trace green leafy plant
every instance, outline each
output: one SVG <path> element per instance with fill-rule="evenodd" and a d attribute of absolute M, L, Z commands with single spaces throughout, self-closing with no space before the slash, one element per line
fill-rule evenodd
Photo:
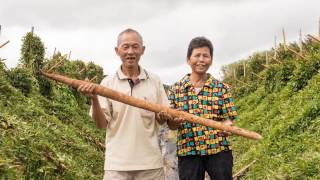
<path fill-rule="evenodd" d="M 20 89 L 24 95 L 27 95 L 31 93 L 34 79 L 30 70 L 23 68 L 15 68 L 10 71 L 10 80 L 12 85 L 16 88 Z"/>

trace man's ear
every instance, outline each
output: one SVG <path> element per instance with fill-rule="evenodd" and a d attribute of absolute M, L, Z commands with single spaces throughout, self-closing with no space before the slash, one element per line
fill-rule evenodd
<path fill-rule="evenodd" d="M 114 49 L 117 55 L 119 56 L 118 51 L 118 47 L 115 47 Z"/>
<path fill-rule="evenodd" d="M 145 46 L 142 46 L 142 54 L 140 55 L 143 55 L 145 50 Z"/>

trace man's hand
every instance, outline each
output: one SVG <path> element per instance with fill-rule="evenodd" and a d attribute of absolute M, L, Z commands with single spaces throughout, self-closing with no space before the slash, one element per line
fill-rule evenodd
<path fill-rule="evenodd" d="M 181 127 L 182 127 L 182 125 L 185 121 L 186 120 L 180 117 L 176 117 L 178 118 L 173 118 L 172 120 L 168 121 L 168 125 L 171 130 L 175 130 Z"/>
<path fill-rule="evenodd" d="M 171 120 L 172 119 L 174 119 L 166 112 L 162 111 L 158 113 L 156 113 L 156 118 L 159 123 L 162 124 Z"/>
<path fill-rule="evenodd" d="M 89 82 L 88 82 L 81 84 L 78 88 L 77 90 L 92 98 L 97 96 L 96 95 L 95 93 L 94 95 L 94 89 L 95 89 L 97 85 L 93 83 Z"/>
<path fill-rule="evenodd" d="M 100 129 L 104 129 L 108 126 L 108 122 L 106 118 L 105 114 L 102 109 L 99 102 L 98 97 L 95 93 L 94 91 L 97 86 L 98 85 L 90 82 L 85 82 L 79 86 L 77 90 L 80 92 L 84 93 L 86 95 L 91 98 L 92 108 L 92 117 L 95 121 L 96 122 L 96 126 Z"/>

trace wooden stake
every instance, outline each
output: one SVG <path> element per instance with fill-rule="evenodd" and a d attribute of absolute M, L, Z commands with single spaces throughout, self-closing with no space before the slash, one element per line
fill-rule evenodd
<path fill-rule="evenodd" d="M 286 41 L 285 31 L 283 27 L 282 31 L 283 37 L 283 41 L 284 49 L 286 52 L 287 48 Z"/>
<path fill-rule="evenodd" d="M 94 76 L 93 78 L 88 81 L 92 82 L 95 81 L 97 78 L 97 76 Z"/>
<path fill-rule="evenodd" d="M 314 36 L 310 34 L 306 35 L 311 38 L 313 40 L 319 43 L 320 43 L 320 38 Z"/>
<path fill-rule="evenodd" d="M 242 85 L 244 86 L 238 86 L 235 88 L 240 88 L 238 89 L 245 87 L 247 87 L 247 85 Z"/>
<path fill-rule="evenodd" d="M 56 54 L 56 46 L 54 49 L 53 56 Z"/>
<path fill-rule="evenodd" d="M 276 61 L 281 64 L 283 63 L 279 60 L 275 58 L 272 59 Z"/>
<path fill-rule="evenodd" d="M 244 73 L 244 77 L 246 77 L 246 64 L 247 63 L 243 62 L 243 67 Z"/>
<path fill-rule="evenodd" d="M 233 175 L 233 180 L 237 180 L 241 178 L 239 177 L 244 175 L 244 174 L 249 168 L 251 166 L 257 161 L 255 160 L 253 161 L 246 166 L 241 169 L 236 173 Z"/>
<path fill-rule="evenodd" d="M 269 53 L 265 52 L 266 64 L 267 67 L 269 65 L 268 58 L 268 54 Z"/>
<path fill-rule="evenodd" d="M 71 54 L 71 49 L 68 56 L 69 61 L 70 60 Z"/>
<path fill-rule="evenodd" d="M 303 41 L 302 37 L 303 39 L 302 35 L 302 31 L 300 28 L 299 33 L 299 47 L 301 55 L 302 55 L 302 47 L 303 49 L 302 45 L 303 47 Z"/>
<path fill-rule="evenodd" d="M 50 68 L 47 72 L 51 72 L 54 68 L 59 67 L 61 64 L 62 66 L 63 59 L 62 59 L 59 61 Z"/>
<path fill-rule="evenodd" d="M 78 73 L 80 74 L 87 69 L 85 67 L 81 69 Z"/>
<path fill-rule="evenodd" d="M 207 119 L 182 111 L 175 110 L 168 107 L 153 103 L 149 102 L 143 100 L 114 90 L 95 84 L 94 94 L 100 95 L 114 100 L 120 102 L 139 108 L 158 113 L 162 111 L 167 113 L 173 117 L 173 118 L 178 117 L 182 118 L 189 122 L 195 123 L 214 128 L 226 131 L 236 135 L 242 136 L 251 139 L 258 140 L 263 139 L 261 135 L 255 132 L 250 131 L 234 126 L 226 125 L 221 122 L 216 121 Z M 79 86 L 88 82 L 80 80 L 72 79 L 58 74 L 50 73 L 45 72 L 41 71 L 43 75 L 49 78 L 68 85 L 74 88 L 78 88 Z"/>
<path fill-rule="evenodd" d="M 274 58 L 277 58 L 277 38 L 275 35 L 274 40 Z"/>
<path fill-rule="evenodd" d="M 34 26 L 32 26 L 31 30 L 32 36 L 34 32 Z"/>
<path fill-rule="evenodd" d="M 1 45 L 0 44 L 0 48 L 1 48 L 8 44 L 10 41 L 9 40 L 7 41 Z"/>
<path fill-rule="evenodd" d="M 320 18 L 319 16 L 318 27 L 318 37 L 320 37 Z"/>
<path fill-rule="evenodd" d="M 234 67 L 233 72 L 233 73 L 235 80 L 237 78 L 236 75 L 236 71 Z"/>
<path fill-rule="evenodd" d="M 223 84 L 230 88 L 233 87 L 231 85 L 224 82 L 223 83 Z"/>
<path fill-rule="evenodd" d="M 296 55 L 300 57 L 301 59 L 306 60 L 308 60 L 300 53 L 299 53 L 292 49 L 288 47 L 287 48 L 288 50 L 292 52 Z"/>
<path fill-rule="evenodd" d="M 253 72 L 251 72 L 252 74 L 263 80 L 264 78 Z"/>
<path fill-rule="evenodd" d="M 248 86 L 250 85 L 246 83 L 237 79 L 235 79 L 236 81 Z"/>

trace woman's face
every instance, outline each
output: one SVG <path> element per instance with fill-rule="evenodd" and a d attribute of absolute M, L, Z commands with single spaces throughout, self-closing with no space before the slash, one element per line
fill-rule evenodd
<path fill-rule="evenodd" d="M 190 66 L 192 70 L 192 73 L 203 74 L 205 74 L 211 65 L 212 63 L 212 58 L 210 54 L 210 49 L 207 47 L 199 47 L 201 48 L 197 48 L 193 49 L 192 53 L 189 59 L 187 59 L 187 61 Z"/>

